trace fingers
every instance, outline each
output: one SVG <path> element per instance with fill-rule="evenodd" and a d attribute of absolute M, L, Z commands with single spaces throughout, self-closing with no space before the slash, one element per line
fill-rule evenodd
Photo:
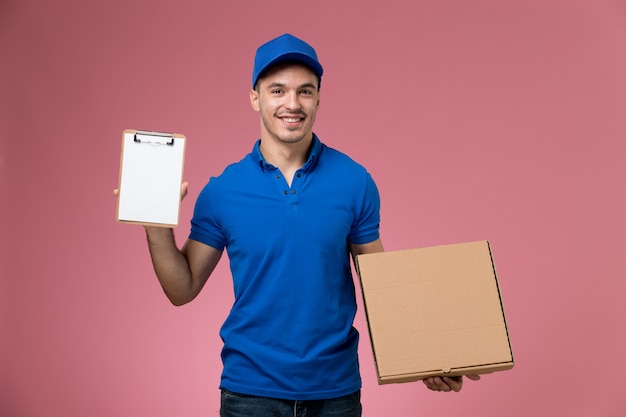
<path fill-rule="evenodd" d="M 462 376 L 458 376 L 460 377 L 444 377 L 443 379 L 446 384 L 447 384 L 451 391 L 458 392 L 462 389 L 463 384 L 463 380 Z"/>
<path fill-rule="evenodd" d="M 433 391 L 444 392 L 458 392 L 462 389 L 463 385 L 463 376 L 458 376 L 456 377 L 432 377 L 424 379 L 423 381 L 427 388 Z M 480 375 L 471 374 L 466 376 L 468 379 L 476 381 L 480 379 Z"/>
<path fill-rule="evenodd" d="M 116 196 L 116 198 L 119 194 L 119 190 L 118 189 L 114 189 L 113 192 L 114 196 Z"/>
<path fill-rule="evenodd" d="M 188 182 L 183 182 L 181 185 L 181 201 L 185 198 L 188 193 Z"/>
<path fill-rule="evenodd" d="M 453 391 L 457 392 L 461 389 L 462 385 L 462 379 L 453 378 L 449 377 L 431 377 L 424 380 L 424 382 L 428 389 L 433 390 L 431 391 L 448 392 Z"/>
<path fill-rule="evenodd" d="M 438 388 L 434 378 L 427 378 L 423 380 L 423 382 L 427 388 L 433 391 L 438 391 Z"/>

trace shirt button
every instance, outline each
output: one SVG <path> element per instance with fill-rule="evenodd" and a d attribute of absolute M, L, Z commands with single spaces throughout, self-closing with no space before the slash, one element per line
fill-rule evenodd
<path fill-rule="evenodd" d="M 297 177 L 299 178 L 303 175 L 301 173 L 297 173 Z"/>
<path fill-rule="evenodd" d="M 280 175 L 276 175 L 276 178 L 279 179 L 280 179 Z"/>
<path fill-rule="evenodd" d="M 288 190 L 285 190 L 284 193 L 286 195 L 288 195 Z"/>
<path fill-rule="evenodd" d="M 296 190 L 293 190 L 292 188 L 291 193 L 292 194 L 296 194 Z"/>

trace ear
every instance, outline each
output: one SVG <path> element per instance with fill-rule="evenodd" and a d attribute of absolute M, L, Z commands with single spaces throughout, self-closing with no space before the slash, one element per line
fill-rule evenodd
<path fill-rule="evenodd" d="M 260 110 L 259 103 L 259 92 L 254 89 L 251 89 L 249 93 L 251 107 L 257 112 L 261 111 Z"/>

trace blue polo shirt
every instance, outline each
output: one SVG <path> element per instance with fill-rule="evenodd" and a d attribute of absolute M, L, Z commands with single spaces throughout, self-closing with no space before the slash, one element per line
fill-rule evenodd
<path fill-rule="evenodd" d="M 361 388 L 357 356 L 358 334 L 353 324 L 356 308 L 355 288 L 350 266 L 349 243 L 364 244 L 379 238 L 380 197 L 373 179 L 365 169 L 344 154 L 324 145 L 315 135 L 308 160 L 296 173 L 290 188 L 279 169 L 264 161 L 257 140 L 251 153 L 239 162 L 228 166 L 220 176 L 211 178 L 198 197 L 189 238 L 227 252 L 234 284 L 234 305 L 221 329 L 223 370 L 221 388 L 243 394 L 297 400 L 329 399 L 349 394 Z"/>

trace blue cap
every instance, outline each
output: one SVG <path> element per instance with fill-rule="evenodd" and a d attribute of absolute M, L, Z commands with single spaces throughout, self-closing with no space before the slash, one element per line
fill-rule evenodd
<path fill-rule="evenodd" d="M 271 66 L 286 61 L 294 61 L 299 62 L 311 68 L 316 75 L 321 79 L 324 70 L 318 60 L 316 52 L 310 45 L 290 34 L 284 34 L 262 45 L 257 49 L 256 53 L 252 78 L 252 87 L 254 88 L 260 75 Z"/>

